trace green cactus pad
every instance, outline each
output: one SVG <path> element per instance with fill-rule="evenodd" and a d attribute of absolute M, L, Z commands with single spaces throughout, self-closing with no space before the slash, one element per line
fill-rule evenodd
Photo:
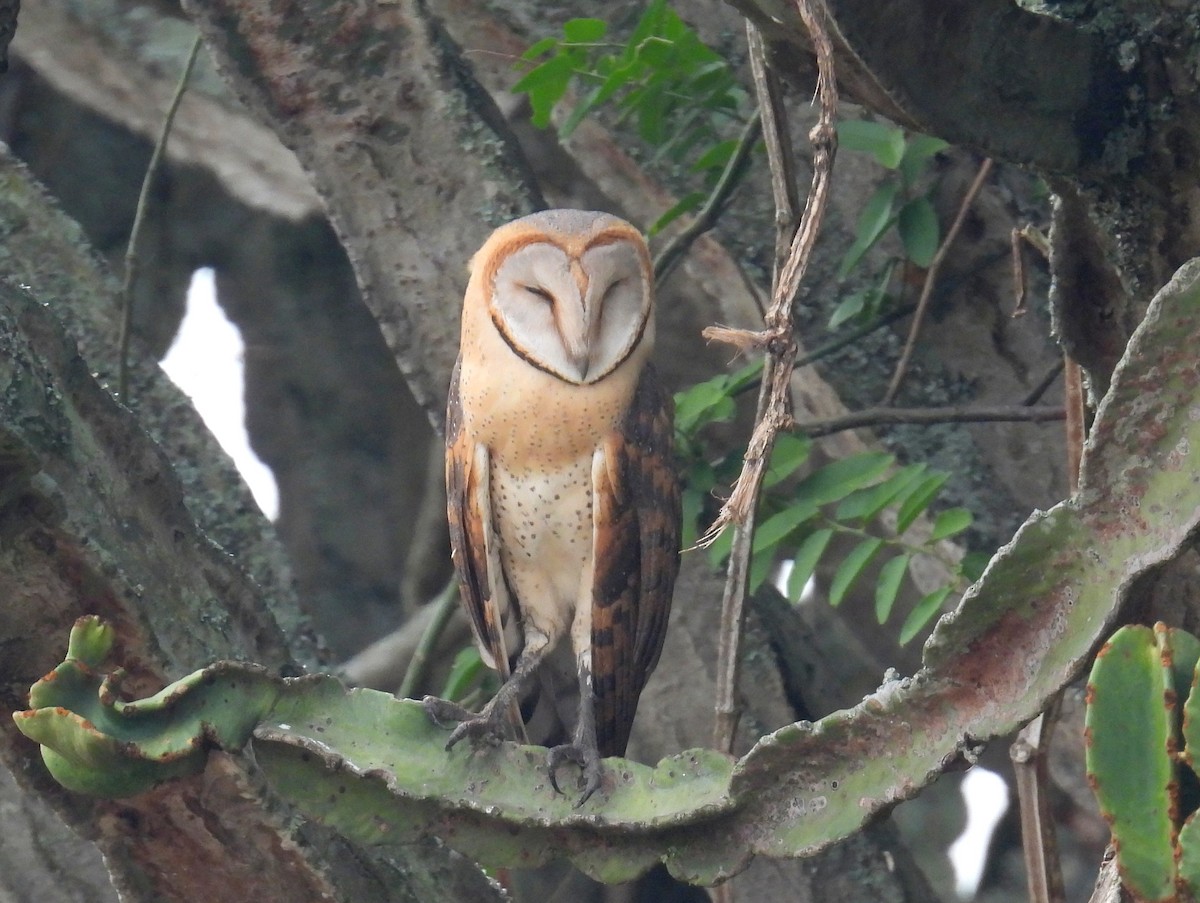
<path fill-rule="evenodd" d="M 246 743 L 254 726 L 270 711 L 282 687 L 257 666 L 222 662 L 194 673 L 147 699 L 129 703 L 120 698 L 121 671 L 106 676 L 98 671 L 112 644 L 112 629 L 92 615 L 78 619 L 71 632 L 67 659 L 30 689 L 30 710 L 14 713 L 15 724 L 28 737 L 41 745 L 43 758 L 52 775 L 65 786 L 79 792 L 115 798 L 137 794 L 163 781 L 202 770 L 208 748 L 240 749 Z"/>
<path fill-rule="evenodd" d="M 1194 899 L 1200 889 L 1200 822 L 1194 813 L 1185 823 L 1179 834 L 1179 844 L 1181 853 L 1178 865 L 1179 876 Z"/>
<path fill-rule="evenodd" d="M 1098 653 L 1087 687 L 1086 756 L 1088 777 L 1112 832 L 1122 881 L 1141 901 L 1165 901 L 1175 898 L 1175 850 L 1178 786 L 1174 756 L 1175 717 L 1173 679 L 1167 630 L 1128 625 L 1120 629 Z"/>

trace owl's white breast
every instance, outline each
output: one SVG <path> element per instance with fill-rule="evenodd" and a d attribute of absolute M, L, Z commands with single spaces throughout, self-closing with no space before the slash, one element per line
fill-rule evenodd
<path fill-rule="evenodd" d="M 521 604 L 526 627 L 533 626 L 549 637 L 562 636 L 579 603 L 590 597 L 593 548 L 591 456 L 563 467 L 541 472 L 512 472 L 497 461 L 491 473 L 492 504 L 504 570 Z"/>

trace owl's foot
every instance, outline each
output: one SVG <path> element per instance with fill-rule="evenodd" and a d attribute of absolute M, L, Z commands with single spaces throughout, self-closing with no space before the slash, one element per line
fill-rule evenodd
<path fill-rule="evenodd" d="M 431 721 L 437 726 L 448 729 L 451 722 L 459 722 L 453 729 L 445 747 L 448 751 L 463 739 L 469 737 L 473 740 L 485 740 L 494 744 L 509 738 L 509 723 L 504 708 L 489 703 L 481 712 L 477 714 L 453 702 L 432 696 L 425 696 L 421 703 Z"/>
<path fill-rule="evenodd" d="M 565 792 L 558 786 L 557 771 L 566 763 L 573 763 L 581 767 L 582 775 L 577 785 L 583 793 L 575 804 L 575 808 L 581 807 L 601 785 L 602 775 L 601 759 L 596 744 L 585 744 L 576 743 L 557 746 L 549 750 L 547 760 L 550 782 L 555 791 L 561 794 Z"/>

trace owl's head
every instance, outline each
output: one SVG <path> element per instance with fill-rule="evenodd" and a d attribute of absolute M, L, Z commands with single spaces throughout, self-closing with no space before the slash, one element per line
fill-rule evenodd
<path fill-rule="evenodd" d="M 585 385 L 598 382 L 614 371 L 639 347 L 653 343 L 653 277 L 647 245 L 638 231 L 626 221 L 606 213 L 572 210 L 551 210 L 523 217 L 497 229 L 471 261 L 472 287 L 481 293 L 492 324 L 513 352 L 534 366 L 571 384 Z"/>

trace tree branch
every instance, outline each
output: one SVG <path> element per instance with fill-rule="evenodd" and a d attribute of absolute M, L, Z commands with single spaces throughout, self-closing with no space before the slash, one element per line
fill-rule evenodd
<path fill-rule="evenodd" d="M 654 259 L 653 268 L 656 283 L 661 283 L 682 259 L 696 239 L 713 228 L 745 174 L 749 157 L 762 132 L 762 120 L 760 114 L 755 113 L 744 127 L 737 146 L 703 207 L 694 219 L 668 242 Z"/>
<path fill-rule="evenodd" d="M 767 351 L 756 422 L 744 459 L 742 472 L 730 497 L 702 542 L 711 542 L 729 524 L 737 525 L 722 605 L 722 629 L 718 655 L 715 748 L 731 752 L 738 716 L 736 695 L 740 658 L 740 642 L 748 580 L 754 512 L 771 449 L 778 433 L 791 419 L 789 408 L 791 377 L 797 352 L 792 330 L 792 310 L 801 280 L 807 268 L 829 196 L 836 145 L 837 86 L 823 0 L 796 0 L 796 7 L 809 32 L 815 49 L 820 75 L 818 79 L 819 118 L 810 135 L 814 150 L 813 180 L 800 223 L 774 285 L 771 304 L 765 319 L 766 329 L 759 333 L 744 333 L 734 330 L 705 330 L 706 337 L 749 342 Z M 767 146 L 784 141 L 778 124 Z M 760 109 L 772 103 L 766 91 L 761 91 Z M 780 222 L 788 215 L 783 209 Z"/>
<path fill-rule="evenodd" d="M 1035 423 L 1065 420 L 1065 409 L 1060 406 L 1016 406 L 903 408 L 877 407 L 820 420 L 804 422 L 793 421 L 790 428 L 807 436 L 815 438 L 859 428 L 904 424 L 925 425 L 943 423 L 1024 422 Z"/>

